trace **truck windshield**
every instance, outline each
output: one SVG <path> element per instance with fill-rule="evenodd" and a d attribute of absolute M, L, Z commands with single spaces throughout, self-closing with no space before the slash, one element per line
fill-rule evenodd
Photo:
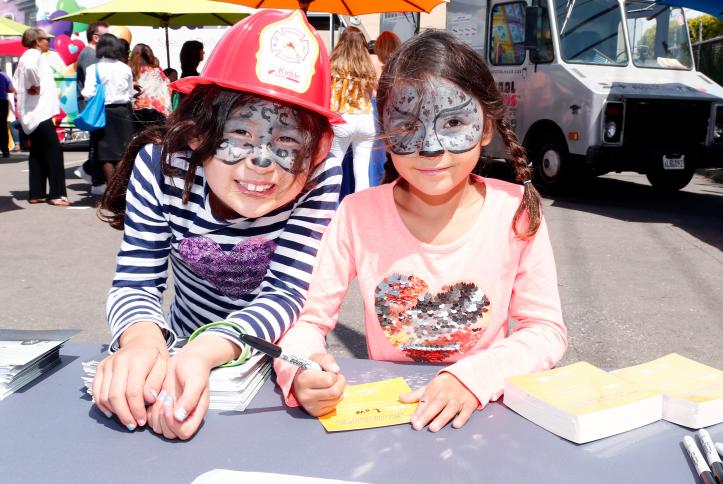
<path fill-rule="evenodd" d="M 617 0 L 555 0 L 557 24 L 559 34 L 561 54 L 565 61 L 575 63 L 612 65 L 628 65 L 628 56 L 622 26 L 622 14 Z"/>
<path fill-rule="evenodd" d="M 670 69 L 690 69 L 692 66 L 690 45 L 682 8 L 653 4 L 643 1 L 626 1 L 627 24 L 634 64 L 640 67 Z"/>

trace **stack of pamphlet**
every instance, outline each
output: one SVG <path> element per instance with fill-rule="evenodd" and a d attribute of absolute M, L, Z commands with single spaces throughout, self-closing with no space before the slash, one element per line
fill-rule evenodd
<path fill-rule="evenodd" d="M 519 414 L 551 432 L 577 443 L 583 443 L 634 429 L 662 419 L 687 427 L 697 429 L 723 422 L 723 371 L 677 354 L 672 353 L 655 360 L 610 372 L 604 371 L 584 361 L 546 371 L 524 375 L 511 376 L 505 379 L 504 404 Z"/>
<path fill-rule="evenodd" d="M 213 410 L 244 411 L 255 395 L 270 376 L 272 368 L 272 361 L 268 356 L 261 354 L 255 354 L 241 365 L 233 367 L 216 368 L 211 371 L 209 382 L 210 394 L 209 408 Z M 97 366 L 109 353 L 101 353 L 82 363 L 83 369 L 82 379 L 88 393 L 92 397 L 92 384 Z M 170 353 L 175 354 L 185 341 L 179 340 Z"/>
<path fill-rule="evenodd" d="M 60 363 L 59 349 L 72 335 L 77 334 L 78 330 L 26 330 L 0 329 L 0 401 Z"/>

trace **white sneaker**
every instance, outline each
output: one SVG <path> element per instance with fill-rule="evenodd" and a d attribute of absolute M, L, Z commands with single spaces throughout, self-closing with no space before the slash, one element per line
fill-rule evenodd
<path fill-rule="evenodd" d="M 102 196 L 104 193 L 106 189 L 107 185 L 103 183 L 103 185 L 96 186 L 92 186 L 90 192 L 91 190 L 91 195 L 98 196 Z"/>
<path fill-rule="evenodd" d="M 77 177 L 82 179 L 89 183 L 92 183 L 92 176 L 83 169 L 83 165 L 81 163 L 81 165 L 77 167 L 74 171 L 74 175 Z"/>

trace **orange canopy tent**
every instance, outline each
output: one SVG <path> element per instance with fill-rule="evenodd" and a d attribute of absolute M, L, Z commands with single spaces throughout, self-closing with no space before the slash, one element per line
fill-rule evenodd
<path fill-rule="evenodd" d="M 304 11 L 332 13 L 352 16 L 388 12 L 429 12 L 438 5 L 445 2 L 445 0 L 215 0 L 227 3 L 233 3 L 249 7 L 256 8 L 299 9 Z"/>

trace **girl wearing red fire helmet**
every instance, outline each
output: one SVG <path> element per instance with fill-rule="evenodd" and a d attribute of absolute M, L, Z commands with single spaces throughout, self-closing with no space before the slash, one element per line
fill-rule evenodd
<path fill-rule="evenodd" d="M 319 241 L 337 205 L 342 172 L 338 160 L 327 157 L 333 137 L 330 124 L 342 122 L 339 116 L 329 110 L 330 76 L 328 57 L 320 38 L 300 11 L 286 12 L 265 9 L 239 22 L 225 34 L 207 61 L 201 75 L 180 79 L 171 85 L 186 96 L 164 125 L 145 131 L 132 142 L 102 200 L 98 214 L 113 227 L 125 231 L 107 304 L 107 315 L 112 335 L 110 355 L 99 364 L 92 388 L 95 404 L 109 418 L 115 416 L 130 432 L 145 425 L 168 439 L 188 439 L 196 432 L 209 406 L 209 373 L 215 366 L 243 364 L 251 353 L 238 337 L 242 332 L 271 341 L 277 340 L 296 318 L 304 302 Z M 164 314 L 162 296 L 166 287 L 169 261 L 173 271 L 173 298 L 168 314 Z M 188 343 L 171 355 L 169 351 L 181 337 L 190 337 Z"/>

